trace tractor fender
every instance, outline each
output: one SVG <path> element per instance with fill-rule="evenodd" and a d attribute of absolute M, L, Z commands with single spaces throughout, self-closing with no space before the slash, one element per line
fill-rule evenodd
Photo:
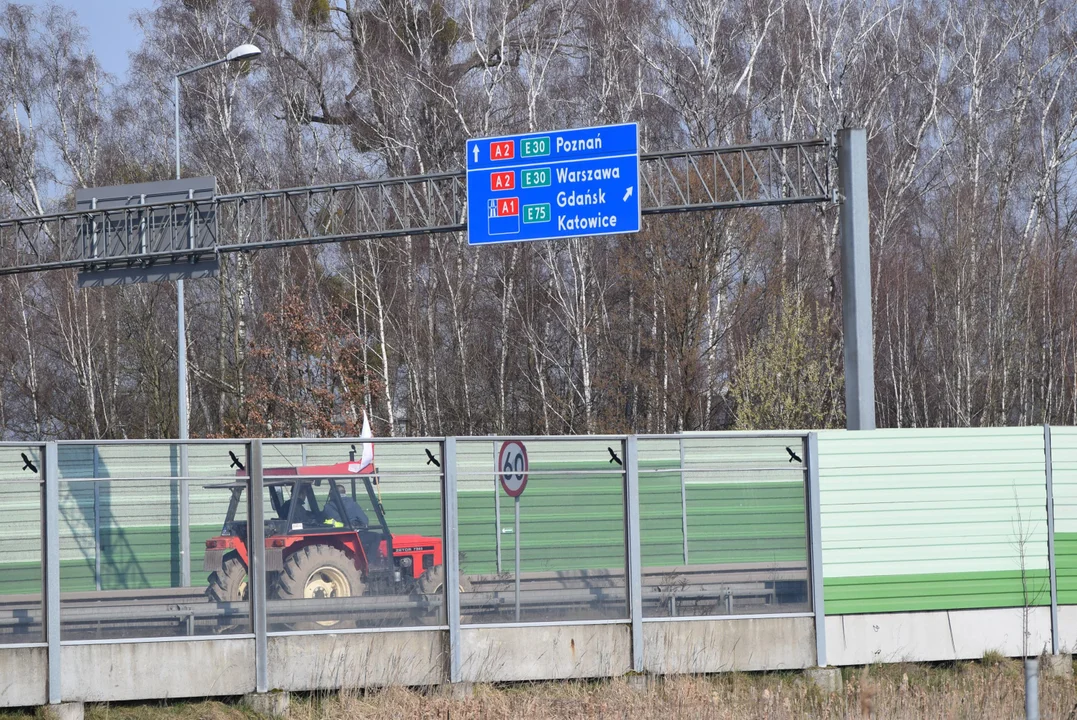
<path fill-rule="evenodd" d="M 308 546 L 315 545 L 326 545 L 337 549 L 345 553 L 347 557 L 351 559 L 356 569 L 365 577 L 368 570 L 367 559 L 358 536 L 356 532 L 342 532 L 344 533 L 323 534 L 306 536 L 300 540 L 288 544 L 286 548 L 276 549 L 279 554 L 279 566 L 275 570 L 283 570 L 283 565 L 287 557 Z M 267 567 L 272 562 L 269 558 L 270 548 L 267 548 Z"/>
<path fill-rule="evenodd" d="M 203 569 L 208 572 L 220 571 L 223 567 L 223 559 L 230 552 L 236 552 L 244 564 L 249 566 L 248 554 L 246 546 L 242 539 L 234 537 L 224 537 L 218 536 L 207 540 L 203 560 Z"/>
<path fill-rule="evenodd" d="M 227 547 L 223 549 L 206 549 L 203 561 L 203 570 L 207 572 L 222 571 L 224 563 L 224 556 L 233 551 Z M 265 570 L 269 572 L 279 572 L 283 570 L 283 549 L 279 548 L 267 547 L 265 551 Z M 241 556 L 246 565 L 246 558 Z"/>

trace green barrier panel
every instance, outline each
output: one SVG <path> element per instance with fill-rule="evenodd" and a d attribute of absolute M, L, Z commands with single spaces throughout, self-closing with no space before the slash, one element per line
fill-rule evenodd
<path fill-rule="evenodd" d="M 861 613 L 904 612 L 984 608 L 1007 608 L 1028 606 L 1044 606 L 1050 604 L 1049 575 L 1045 570 L 1027 570 L 1024 576 L 1018 571 L 1007 571 L 917 574 L 886 576 L 867 576 L 860 578 L 828 578 L 824 580 L 826 613 L 835 615 Z"/>

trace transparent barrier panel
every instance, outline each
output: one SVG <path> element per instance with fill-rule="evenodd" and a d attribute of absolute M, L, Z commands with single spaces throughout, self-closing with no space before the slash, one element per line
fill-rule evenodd
<path fill-rule="evenodd" d="M 208 537 L 219 536 L 234 496 L 242 495 L 246 479 L 236 476 L 247 455 L 243 443 L 202 445 L 194 441 L 187 446 L 188 475 L 181 476 L 183 446 L 175 443 L 139 443 L 63 444 L 59 445 L 60 487 L 61 635 L 63 640 L 122 639 L 210 635 L 251 632 L 244 574 L 232 597 L 216 597 L 206 592 L 213 587 L 213 569 L 206 567 Z M 183 555 L 181 527 L 186 505 L 190 531 L 190 556 Z M 236 547 L 246 546 L 245 535 L 229 540 Z"/>
<path fill-rule="evenodd" d="M 43 487 L 41 482 L 45 448 L 33 445 L 2 444 L 0 448 L 0 507 L 4 521 L 0 526 L 0 644 L 44 642 L 42 619 L 43 556 L 41 527 Z"/>
<path fill-rule="evenodd" d="M 247 483 L 246 467 L 248 450 L 246 443 L 238 441 L 230 444 L 193 444 L 188 447 L 189 499 L 189 527 L 191 555 L 190 561 L 192 584 L 206 589 L 210 588 L 211 571 L 206 568 L 207 541 L 221 537 L 235 489 L 221 486 L 237 482 Z M 245 487 L 241 491 L 242 498 L 235 503 L 234 522 L 247 523 L 247 509 Z M 211 564 L 215 566 L 215 553 L 210 552 Z"/>
<path fill-rule="evenodd" d="M 643 612 L 645 617 L 681 617 L 810 611 L 804 445 L 803 437 L 768 438 L 736 436 L 713 438 L 687 436 L 680 438 L 639 438 L 641 545 L 643 572 Z"/>
<path fill-rule="evenodd" d="M 457 440 L 462 622 L 466 624 L 627 618 L 623 451 L 623 442 L 589 439 L 553 438 L 500 441 L 463 439 Z"/>
<path fill-rule="evenodd" d="M 445 625 L 442 506 L 441 443 L 379 440 L 366 443 L 357 440 L 305 443 L 263 443 L 268 628 L 270 632 Z"/>

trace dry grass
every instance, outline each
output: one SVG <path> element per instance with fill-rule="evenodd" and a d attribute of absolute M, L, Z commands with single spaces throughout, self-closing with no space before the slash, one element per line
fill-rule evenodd
<path fill-rule="evenodd" d="M 367 692 L 347 692 L 293 698 L 290 720 L 339 720 L 343 718 L 489 720 L 495 718 L 530 718 L 556 720 L 583 718 L 637 719 L 678 718 L 791 720 L 795 718 L 904 720 L 923 718 L 933 720 L 1011 719 L 1024 717 L 1023 669 L 1018 661 L 1005 660 L 944 666 L 894 665 L 846 670 L 845 691 L 828 696 L 809 685 L 799 673 L 732 674 L 704 677 L 676 677 L 650 683 L 645 689 L 634 689 L 626 680 L 528 684 L 499 687 L 477 686 L 471 698 L 454 698 L 447 689 L 415 690 L 396 688 Z M 251 720 L 258 716 L 240 705 L 209 701 L 195 703 L 100 705 L 88 709 L 89 720 Z M 1041 717 L 1045 720 L 1077 720 L 1077 691 L 1073 680 L 1041 676 Z M 0 711 L 0 720 L 31 717 Z"/>
<path fill-rule="evenodd" d="M 826 695 L 805 682 L 799 673 L 751 674 L 669 678 L 639 692 L 623 680 L 589 683 L 545 683 L 501 688 L 477 687 L 473 698 L 458 700 L 439 690 L 428 694 L 399 688 L 367 694 L 347 693 L 294 707 L 294 720 L 324 720 L 344 718 L 485 720 L 489 718 L 532 718 L 556 720 L 583 718 L 608 718 L 650 720 L 654 718 L 760 719 L 781 720 L 797 718 L 842 719 L 854 718 L 956 720 L 994 718 L 1010 720 L 1024 716 L 1023 669 L 1018 661 L 989 664 L 968 663 L 947 667 L 929 667 L 913 665 L 879 666 L 868 671 L 848 671 L 843 693 Z M 1077 692 L 1072 680 L 1041 677 L 1041 718 L 1076 719 Z"/>

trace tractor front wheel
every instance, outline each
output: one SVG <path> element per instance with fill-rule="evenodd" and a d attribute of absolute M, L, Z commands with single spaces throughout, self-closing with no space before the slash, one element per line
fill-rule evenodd
<path fill-rule="evenodd" d="M 418 580 L 418 588 L 421 594 L 429 596 L 441 595 L 445 584 L 445 566 L 441 564 L 426 569 L 420 576 Z M 437 614 L 431 613 L 429 609 L 420 610 L 419 622 L 428 623 L 443 624 L 446 620 L 444 603 L 440 603 L 436 606 Z M 472 591 L 472 585 L 466 577 L 460 576 L 459 591 L 463 593 Z"/>
<path fill-rule="evenodd" d="M 285 560 L 283 570 L 279 575 L 274 594 L 279 599 L 320 599 L 356 597 L 364 594 L 365 584 L 359 571 L 352 560 L 341 550 L 330 546 L 310 545 L 295 552 Z M 316 625 L 324 628 L 337 626 L 343 621 L 337 620 L 315 621 Z"/>
<path fill-rule="evenodd" d="M 440 564 L 426 569 L 421 575 L 418 580 L 418 585 L 421 593 L 427 595 L 439 593 L 442 591 L 444 585 L 445 571 L 444 564 Z M 461 575 L 459 585 L 460 592 L 471 592 L 472 588 L 470 581 L 465 577 Z"/>

